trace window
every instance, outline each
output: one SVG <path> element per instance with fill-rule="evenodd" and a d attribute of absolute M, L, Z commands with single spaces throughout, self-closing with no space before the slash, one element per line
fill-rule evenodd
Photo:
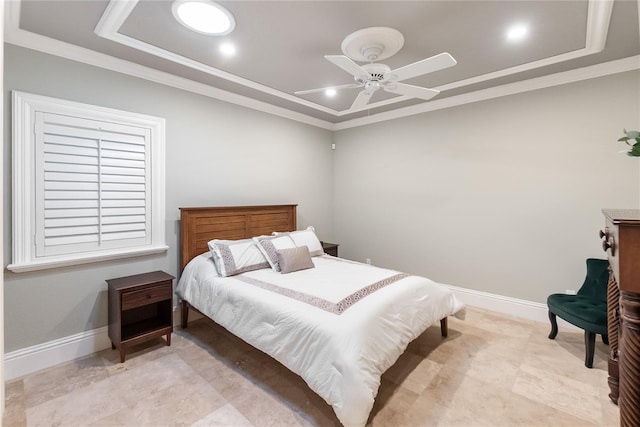
<path fill-rule="evenodd" d="M 7 267 L 16 272 L 35 270 L 165 251 L 164 162 L 164 119 L 13 91 L 13 263 Z"/>

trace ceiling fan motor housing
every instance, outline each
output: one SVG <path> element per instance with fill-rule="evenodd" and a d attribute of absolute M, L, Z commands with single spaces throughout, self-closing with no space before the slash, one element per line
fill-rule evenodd
<path fill-rule="evenodd" d="M 371 63 L 360 66 L 367 72 L 369 76 L 365 81 L 368 80 L 381 81 L 387 73 L 391 70 L 389 66 L 381 63 Z"/>

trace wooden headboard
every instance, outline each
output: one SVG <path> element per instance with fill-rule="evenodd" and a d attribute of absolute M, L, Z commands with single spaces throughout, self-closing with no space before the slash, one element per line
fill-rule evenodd
<path fill-rule="evenodd" d="M 291 205 L 249 206 L 223 207 L 208 207 L 180 208 L 181 220 L 180 226 L 181 232 L 181 271 L 191 259 L 209 250 L 207 243 L 211 240 L 216 239 L 234 240 L 248 238 L 260 235 L 268 235 L 275 231 L 295 231 L 297 227 L 296 222 L 296 204 Z"/>

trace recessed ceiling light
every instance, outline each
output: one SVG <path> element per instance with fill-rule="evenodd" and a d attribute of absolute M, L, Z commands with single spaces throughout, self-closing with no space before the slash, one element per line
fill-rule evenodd
<path fill-rule="evenodd" d="M 219 50 L 223 55 L 227 56 L 231 56 L 235 55 L 236 51 L 236 47 L 231 43 L 226 42 L 228 43 L 223 43 L 219 45 Z"/>
<path fill-rule="evenodd" d="M 325 90 L 325 95 L 329 97 L 334 97 L 336 95 L 337 91 L 335 89 L 331 88 Z"/>
<path fill-rule="evenodd" d="M 507 40 L 514 42 L 520 41 L 526 38 L 528 34 L 528 25 L 520 23 L 512 26 L 507 30 L 506 35 Z"/>
<path fill-rule="evenodd" d="M 235 28 L 235 21 L 231 13 L 220 5 L 210 0 L 175 0 L 172 6 L 172 11 L 175 17 L 181 24 L 194 31 L 209 35 L 225 35 L 230 33 Z"/>

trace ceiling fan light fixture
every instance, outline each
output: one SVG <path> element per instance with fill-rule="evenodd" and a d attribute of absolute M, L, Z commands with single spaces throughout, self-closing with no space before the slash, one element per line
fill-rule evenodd
<path fill-rule="evenodd" d="M 191 30 L 200 33 L 210 35 L 225 35 L 230 33 L 235 27 L 235 21 L 232 14 L 222 6 L 210 0 L 175 0 L 172 6 L 172 12 L 177 21 Z"/>

